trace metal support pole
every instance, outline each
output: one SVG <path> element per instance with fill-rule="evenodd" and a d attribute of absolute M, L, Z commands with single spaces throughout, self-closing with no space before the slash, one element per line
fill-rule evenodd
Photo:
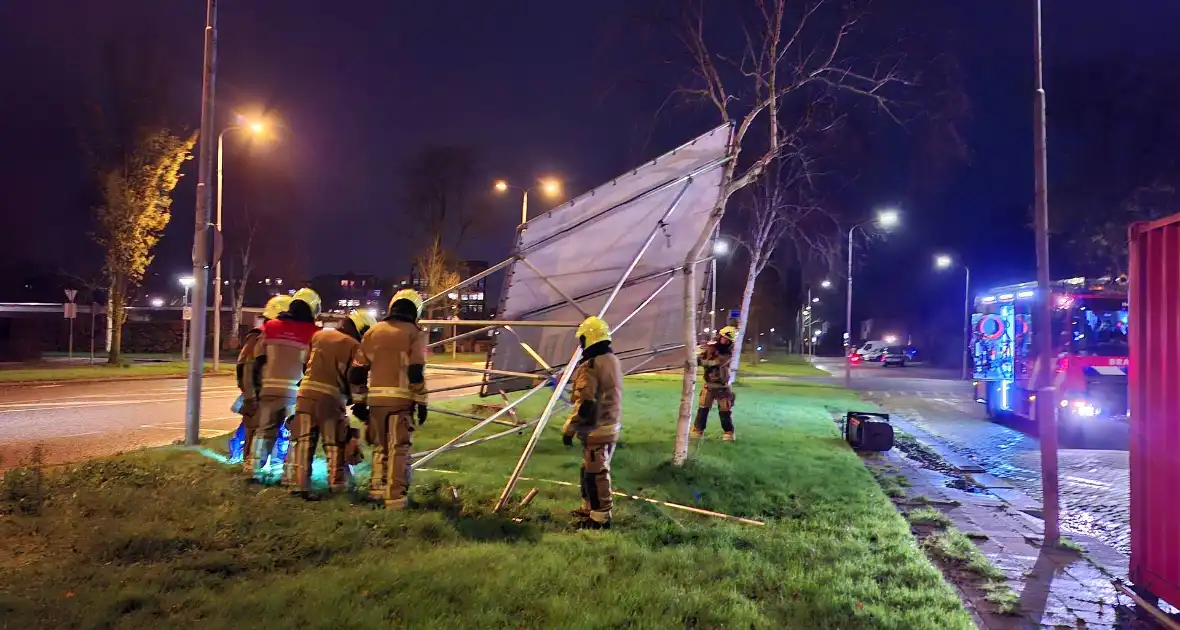
<path fill-rule="evenodd" d="M 718 267 L 716 259 L 710 260 L 711 272 L 711 279 L 710 330 L 712 334 L 716 334 L 717 329 L 716 320 L 717 275 Z"/>
<path fill-rule="evenodd" d="M 808 290 L 807 306 L 808 310 L 807 327 L 807 337 L 806 341 L 810 356 L 814 356 L 813 327 L 815 313 L 812 298 L 812 290 L 809 285 Z"/>
<path fill-rule="evenodd" d="M 584 318 L 590 316 L 588 312 L 584 309 L 571 297 L 563 290 L 559 287 L 525 257 L 521 257 L 519 260 L 539 277 L 572 307 L 580 313 Z"/>
<path fill-rule="evenodd" d="M 222 286 L 221 263 L 220 256 L 215 263 L 213 297 L 213 333 L 212 362 L 214 372 L 218 371 L 220 364 L 221 328 L 220 323 L 221 318 Z M 222 229 L 223 147 L 226 129 L 219 134 L 217 144 L 215 229 L 219 234 Z"/>
<path fill-rule="evenodd" d="M 216 14 L 217 0 L 207 0 L 207 21 L 205 29 L 203 82 L 197 193 L 194 228 L 193 267 L 193 299 L 199 306 L 200 316 L 195 318 L 190 340 L 186 403 L 185 434 L 185 443 L 190 446 L 199 443 L 199 425 L 204 358 L 206 287 L 208 280 L 208 242 L 211 208 L 211 199 L 208 188 L 212 154 L 216 69 Z"/>
<path fill-rule="evenodd" d="M 93 365 L 95 358 L 95 337 L 96 315 L 97 308 L 93 288 L 91 290 L 91 302 L 90 306 L 91 322 L 90 349 L 90 364 Z"/>
<path fill-rule="evenodd" d="M 675 275 L 671 275 L 633 310 L 632 312 L 625 317 L 617 325 L 612 328 L 612 333 L 616 332 L 620 329 L 645 307 L 675 279 Z"/>
<path fill-rule="evenodd" d="M 607 310 L 654 239 L 664 227 L 664 222 L 674 213 L 686 192 L 695 180 L 690 176 L 685 180 L 683 185 L 673 201 L 652 230 L 635 256 L 609 295 L 598 317 L 604 317 Z"/>
<path fill-rule="evenodd" d="M 849 229 L 847 243 L 847 284 L 846 307 L 846 323 L 844 347 L 845 353 L 844 370 L 846 387 L 851 387 L 851 363 L 848 359 L 853 344 L 852 327 L 852 301 L 853 279 L 853 234 L 856 226 Z"/>
<path fill-rule="evenodd" d="M 432 413 L 436 413 L 478 421 L 483 421 L 487 419 L 482 416 L 447 409 L 428 405 L 427 410 Z M 509 426 L 518 427 L 518 423 L 496 419 L 493 423 Z"/>
<path fill-rule="evenodd" d="M 412 465 L 413 468 L 419 468 L 438 455 L 448 450 L 457 443 L 469 436 L 478 430 L 497 420 L 501 416 L 506 414 L 512 409 L 545 387 L 544 382 L 534 387 L 519 398 L 490 416 L 439 447 Z"/>
<path fill-rule="evenodd" d="M 506 326 L 533 327 L 561 327 L 574 328 L 578 327 L 581 323 L 580 321 L 548 321 L 526 320 L 507 320 L 503 321 L 491 320 L 463 320 L 465 325 L 478 326 Z M 453 320 L 445 320 L 423 319 L 418 322 L 424 326 L 448 326 L 453 324 Z"/>
<path fill-rule="evenodd" d="M 528 373 L 520 372 L 499 370 L 487 368 L 479 368 L 459 366 L 444 364 L 427 364 L 427 368 L 437 370 L 490 374 L 520 378 L 539 379 L 545 379 L 549 378 L 549 374 Z"/>
<path fill-rule="evenodd" d="M 460 334 L 456 334 L 452 337 L 428 344 L 427 349 L 441 346 L 455 341 L 482 333 L 497 327 L 498 326 L 485 326 L 480 328 Z"/>
<path fill-rule="evenodd" d="M 521 214 L 521 225 L 522 227 L 527 223 L 528 219 L 528 189 L 526 188 L 523 192 Z"/>
<path fill-rule="evenodd" d="M 459 449 L 511 435 L 523 433 L 524 430 L 534 425 L 539 419 L 535 419 L 522 425 L 515 425 L 511 428 L 496 434 L 475 439 L 453 445 L 450 450 Z M 430 455 L 434 453 L 436 449 L 417 453 L 411 454 L 411 460 L 417 460 Z"/>
<path fill-rule="evenodd" d="M 573 353 L 554 389 L 517 463 L 492 512 L 499 512 L 507 503 L 515 486 L 539 440 L 541 434 L 563 393 L 571 377 L 577 362 L 582 353 L 582 349 L 579 345 Z M 530 391 L 537 391 L 542 385 Z"/>
<path fill-rule="evenodd" d="M 1046 131 L 1046 96 L 1043 83 L 1042 34 L 1042 13 L 1040 0 L 1036 0 L 1034 28 L 1035 64 L 1034 147 L 1036 256 L 1037 260 L 1038 298 L 1035 314 L 1035 339 L 1039 368 L 1038 373 L 1040 380 L 1036 401 L 1035 417 L 1039 429 L 1043 501 L 1044 545 L 1049 546 L 1057 543 L 1059 536 L 1058 440 L 1056 416 L 1058 408 L 1056 392 L 1052 383 L 1053 365 L 1052 306 L 1049 269 Z"/>
<path fill-rule="evenodd" d="M 971 353 L 971 309 L 970 286 L 970 269 L 964 264 L 965 277 L 964 294 L 964 330 L 963 351 L 961 373 L 961 380 L 967 380 L 969 375 L 969 369 Z"/>

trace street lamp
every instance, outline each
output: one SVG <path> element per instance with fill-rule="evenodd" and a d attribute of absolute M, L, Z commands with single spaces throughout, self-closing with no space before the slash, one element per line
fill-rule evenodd
<path fill-rule="evenodd" d="M 189 293 L 195 282 L 194 276 L 184 276 L 177 279 L 178 283 L 184 288 L 184 297 L 182 305 L 182 361 L 186 356 L 188 335 L 189 319 L 183 317 L 189 306 Z"/>
<path fill-rule="evenodd" d="M 878 212 L 876 217 L 872 220 L 854 225 L 848 231 L 847 274 L 845 349 L 845 356 L 853 345 L 853 339 L 851 335 L 852 325 L 853 257 L 853 238 L 856 230 L 875 222 L 879 228 L 888 230 L 898 225 L 900 221 L 899 212 L 895 209 L 886 209 Z M 845 360 L 845 386 L 851 386 L 851 363 Z"/>
<path fill-rule="evenodd" d="M 830 280 L 826 279 L 824 279 L 821 283 L 821 287 L 825 289 L 827 289 L 831 288 L 832 284 Z"/>
<path fill-rule="evenodd" d="M 216 206 L 215 225 L 216 231 L 219 237 L 222 231 L 222 215 L 224 138 L 226 133 L 233 130 L 246 130 L 256 136 L 260 135 L 267 130 L 263 121 L 243 121 L 238 124 L 232 125 L 222 130 L 218 137 L 217 148 L 216 191 Z M 215 264 L 213 290 L 213 335 L 212 362 L 214 371 L 218 371 L 220 362 L 221 333 L 222 281 L 220 255 Z"/>
<path fill-rule="evenodd" d="M 505 193 L 511 188 L 515 188 L 522 191 L 521 224 L 527 223 L 528 217 L 528 194 L 530 191 L 537 190 L 550 197 L 556 197 L 560 196 L 562 189 L 561 182 L 554 178 L 543 178 L 537 181 L 537 185 L 530 187 L 519 187 L 511 185 L 505 180 L 497 180 L 494 184 L 494 190 L 500 193 Z"/>
<path fill-rule="evenodd" d="M 724 256 L 728 254 L 730 250 L 730 247 L 728 241 L 723 239 L 717 239 L 713 245 L 712 251 L 715 256 Z"/>
<path fill-rule="evenodd" d="M 963 350 L 961 362 L 961 379 L 965 380 L 968 378 L 969 360 L 971 353 L 970 343 L 971 321 L 970 276 L 970 271 L 967 265 L 960 263 L 965 272 L 964 297 L 964 310 L 963 319 L 964 323 Z M 944 254 L 935 256 L 935 267 L 943 271 L 953 267 L 955 261 L 951 256 Z"/>

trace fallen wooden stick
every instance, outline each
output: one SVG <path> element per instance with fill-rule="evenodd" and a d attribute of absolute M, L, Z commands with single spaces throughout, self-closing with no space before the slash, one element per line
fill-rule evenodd
<path fill-rule="evenodd" d="M 518 506 L 522 508 L 526 506 L 537 496 L 538 492 L 538 488 L 532 488 L 526 495 Z"/>
<path fill-rule="evenodd" d="M 515 409 L 509 409 L 508 414 L 511 417 L 512 421 L 518 425 L 522 424 L 516 413 Z M 510 402 L 505 392 L 501 389 L 500 395 L 504 402 L 506 406 L 511 403 Z"/>

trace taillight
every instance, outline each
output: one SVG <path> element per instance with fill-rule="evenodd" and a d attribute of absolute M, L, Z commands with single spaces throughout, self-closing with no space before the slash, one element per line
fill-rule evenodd
<path fill-rule="evenodd" d="M 1062 357 L 1058 359 L 1056 371 L 1059 373 L 1067 372 L 1069 368 L 1069 357 Z"/>

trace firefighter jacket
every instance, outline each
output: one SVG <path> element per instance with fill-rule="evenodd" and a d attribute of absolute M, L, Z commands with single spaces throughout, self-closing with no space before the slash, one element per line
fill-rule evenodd
<path fill-rule="evenodd" d="M 245 400 L 252 400 L 257 399 L 261 385 L 261 366 L 257 361 L 257 347 L 261 334 L 261 328 L 253 328 L 244 336 L 237 360 L 236 369 L 237 385 Z"/>
<path fill-rule="evenodd" d="M 331 329 L 324 329 L 315 333 L 311 339 L 307 365 L 297 396 L 315 398 L 326 397 L 335 399 L 344 405 L 349 404 L 351 398 L 347 376 L 360 345 L 355 338 L 339 330 Z"/>
<path fill-rule="evenodd" d="M 617 441 L 621 426 L 622 394 L 622 370 L 620 361 L 611 350 L 609 342 L 602 342 L 587 349 L 572 375 L 573 387 L 572 397 L 573 409 L 562 429 L 564 435 L 575 435 L 591 444 L 612 443 Z"/>
<path fill-rule="evenodd" d="M 705 386 L 709 389 L 728 389 L 730 382 L 730 368 L 731 354 L 719 352 L 712 343 L 705 346 L 698 355 L 698 365 L 704 368 L 704 374 Z"/>
<path fill-rule="evenodd" d="M 356 353 L 350 378 L 353 388 L 354 402 L 367 404 L 371 407 L 382 407 L 409 408 L 415 403 L 426 405 L 427 399 L 424 372 L 426 357 L 427 333 L 415 324 L 393 318 L 387 318 L 372 326 L 365 334 L 360 344 L 360 351 Z"/>
<path fill-rule="evenodd" d="M 262 368 L 261 395 L 295 398 L 309 353 L 310 342 L 313 336 L 320 330 L 314 322 L 300 321 L 289 317 L 285 313 L 278 318 L 265 323 L 258 343 L 259 353 L 265 360 Z"/>

